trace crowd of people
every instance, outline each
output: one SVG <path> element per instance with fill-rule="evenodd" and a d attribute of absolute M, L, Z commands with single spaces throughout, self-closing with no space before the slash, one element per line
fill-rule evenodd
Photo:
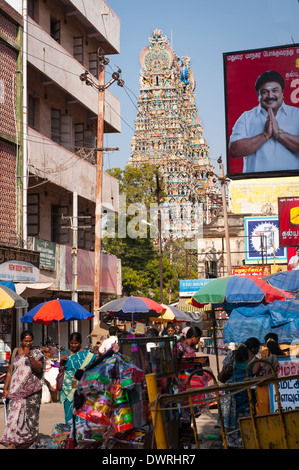
<path fill-rule="evenodd" d="M 248 338 L 244 344 L 242 343 L 238 345 L 237 349 L 230 352 L 223 361 L 223 367 L 218 376 L 218 380 L 223 383 L 228 383 L 245 382 L 247 372 L 247 377 L 257 377 L 266 375 L 272 371 L 276 372 L 278 365 L 278 358 L 285 355 L 284 351 L 280 348 L 277 335 L 274 333 L 269 333 L 264 338 L 265 344 L 265 348 L 261 351 L 261 342 L 255 337 Z M 238 422 L 239 418 L 251 416 L 248 391 L 245 389 L 236 393 L 226 392 L 225 397 L 221 400 L 221 404 L 224 428 L 225 427 L 227 443 L 229 447 L 237 448 L 242 446 L 241 436 Z M 269 384 L 262 386 L 257 386 L 254 390 L 250 389 L 251 394 L 255 408 L 255 414 L 258 415 L 270 413 L 270 405 Z M 267 363 L 255 361 L 255 359 L 267 359 Z M 252 363 L 250 368 L 249 363 Z"/>
<path fill-rule="evenodd" d="M 13 449 L 25 444 L 32 444 L 37 441 L 38 434 L 39 414 L 42 396 L 43 376 L 45 365 L 45 360 L 42 350 L 33 347 L 33 334 L 29 331 L 24 331 L 21 336 L 20 346 L 13 351 L 7 373 L 3 394 L 3 398 L 8 401 L 8 414 L 4 434 L 0 440 L 0 444 Z M 105 358 L 119 351 L 118 338 L 122 335 L 129 335 L 129 332 L 119 332 L 116 327 L 110 326 L 107 339 L 98 344 L 94 353 L 82 347 L 82 336 L 78 333 L 72 333 L 69 339 L 69 347 L 64 355 L 60 359 L 60 370 L 63 374 L 63 380 L 60 395 L 60 401 L 64 404 L 65 420 L 66 424 L 73 418 L 73 400 L 77 382 L 80 378 L 79 372 L 95 366 Z M 260 354 L 261 344 L 257 338 L 250 338 L 227 355 L 223 362 L 223 368 L 218 377 L 219 382 L 244 382 L 248 365 L 255 359 L 267 359 L 268 362 L 255 362 L 249 370 L 249 377 L 265 375 L 278 369 L 278 357 L 285 355 L 279 345 L 277 335 L 271 333 L 265 336 L 265 347 Z M 250 415 L 248 393 L 246 389 L 236 393 L 227 393 L 221 401 L 223 420 L 225 429 L 228 434 L 228 439 L 234 447 L 240 446 L 240 433 L 238 429 L 238 418 Z M 196 357 L 196 349 L 202 334 L 200 328 L 188 325 L 182 329 L 179 324 L 170 323 L 160 332 L 153 325 L 146 330 L 145 337 L 152 338 L 162 336 L 177 336 L 177 360 Z M 256 387 L 254 395 L 256 415 L 270 413 L 269 393 L 268 385 Z M 149 341 L 146 348 L 153 347 Z"/>

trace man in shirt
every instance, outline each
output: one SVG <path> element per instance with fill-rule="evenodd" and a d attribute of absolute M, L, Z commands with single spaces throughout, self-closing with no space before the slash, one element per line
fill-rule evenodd
<path fill-rule="evenodd" d="M 277 71 L 267 71 L 258 77 L 255 86 L 258 95 L 259 105 L 251 110 L 243 113 L 235 123 L 230 140 L 230 153 L 233 158 L 239 158 L 244 157 L 244 164 L 243 173 L 280 171 L 285 170 L 299 170 L 299 108 L 286 105 L 283 100 L 283 93 L 285 85 L 283 77 Z"/>
<path fill-rule="evenodd" d="M 295 270 L 299 270 L 299 246 L 297 247 L 296 248 L 296 255 L 290 258 L 288 265 L 290 269 Z"/>
<path fill-rule="evenodd" d="M 99 348 L 99 353 L 102 354 L 106 353 L 112 346 L 114 343 L 118 344 L 118 338 L 117 333 L 118 335 L 118 330 L 116 327 L 112 326 L 110 326 L 108 331 L 109 333 L 109 337 L 105 340 L 103 342 Z"/>

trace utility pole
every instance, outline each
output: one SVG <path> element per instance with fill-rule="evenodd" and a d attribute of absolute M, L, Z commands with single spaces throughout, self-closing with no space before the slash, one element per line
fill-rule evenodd
<path fill-rule="evenodd" d="M 224 169 L 222 161 L 222 157 L 220 156 L 217 161 L 219 165 L 220 171 L 220 176 L 219 176 L 214 172 L 210 172 L 209 175 L 213 175 L 220 181 L 222 194 L 222 198 L 223 212 L 224 220 L 225 240 L 226 244 L 227 262 L 227 275 L 231 275 L 232 270 L 231 263 L 231 257 L 230 242 L 229 231 L 227 211 L 226 194 L 226 177 L 224 174 Z"/>
<path fill-rule="evenodd" d="M 80 75 L 80 80 L 85 81 L 86 85 L 91 86 L 98 90 L 98 113 L 97 138 L 96 189 L 95 227 L 95 252 L 94 275 L 94 327 L 100 322 L 100 300 L 101 278 L 101 251 L 102 197 L 103 162 L 103 152 L 105 149 L 103 148 L 104 126 L 104 113 L 105 91 L 110 85 L 116 81 L 119 86 L 123 86 L 125 82 L 118 77 L 121 70 L 112 74 L 112 78 L 105 86 L 105 68 L 109 63 L 109 59 L 105 57 L 103 48 L 99 48 L 98 50 L 99 72 L 97 85 L 90 77 L 88 71 Z"/>
<path fill-rule="evenodd" d="M 73 193 L 73 217 L 72 221 L 73 235 L 72 258 L 72 300 L 78 303 L 78 244 L 78 195 L 76 189 Z M 78 331 L 78 321 L 72 322 L 73 331 Z"/>
<path fill-rule="evenodd" d="M 219 163 L 220 171 L 220 178 L 219 178 L 221 185 L 222 196 L 223 206 L 224 221 L 225 235 L 226 246 L 227 256 L 227 275 L 231 275 L 232 270 L 231 269 L 231 259 L 230 240 L 229 233 L 228 218 L 227 214 L 226 193 L 226 178 L 224 174 L 224 169 L 222 161 L 221 155 L 217 161 Z"/>

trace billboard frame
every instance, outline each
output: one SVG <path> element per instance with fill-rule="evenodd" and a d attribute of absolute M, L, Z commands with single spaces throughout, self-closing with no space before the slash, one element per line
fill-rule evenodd
<path fill-rule="evenodd" d="M 294 44 L 290 44 L 265 47 L 228 52 L 223 52 L 223 63 L 224 85 L 225 122 L 226 152 L 226 161 L 227 177 L 233 180 L 260 178 L 272 178 L 286 176 L 299 176 L 299 162 L 298 165 L 298 169 L 269 171 L 260 172 L 240 173 L 232 172 L 230 162 L 229 142 L 232 129 L 229 129 L 229 121 L 228 98 L 227 61 L 228 56 L 235 56 L 247 54 L 255 54 L 269 51 L 291 49 L 298 48 L 298 60 L 299 58 L 299 42 Z M 240 110 L 240 115 L 251 107 L 250 103 L 247 109 Z M 296 107 L 299 109 L 299 101 Z M 299 69 L 298 71 L 298 81 L 299 79 Z"/>

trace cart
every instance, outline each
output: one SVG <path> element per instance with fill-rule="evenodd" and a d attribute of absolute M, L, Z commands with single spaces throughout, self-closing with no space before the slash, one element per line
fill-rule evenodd
<path fill-rule="evenodd" d="M 279 379 L 274 377 L 273 381 L 275 389 L 278 408 L 278 412 L 255 416 L 252 396 L 249 387 L 248 392 L 251 414 L 249 418 L 240 418 L 239 421 L 241 436 L 244 449 L 299 449 L 299 410 L 295 410 L 283 411 L 282 409 L 278 384 Z M 257 362 L 263 362 L 270 366 L 273 374 L 275 372 L 271 364 L 266 360 L 260 360 L 258 359 L 249 364 L 246 372 L 247 376 L 250 369 Z M 284 380 L 290 380 L 294 378 L 292 377 L 284 377 Z"/>

